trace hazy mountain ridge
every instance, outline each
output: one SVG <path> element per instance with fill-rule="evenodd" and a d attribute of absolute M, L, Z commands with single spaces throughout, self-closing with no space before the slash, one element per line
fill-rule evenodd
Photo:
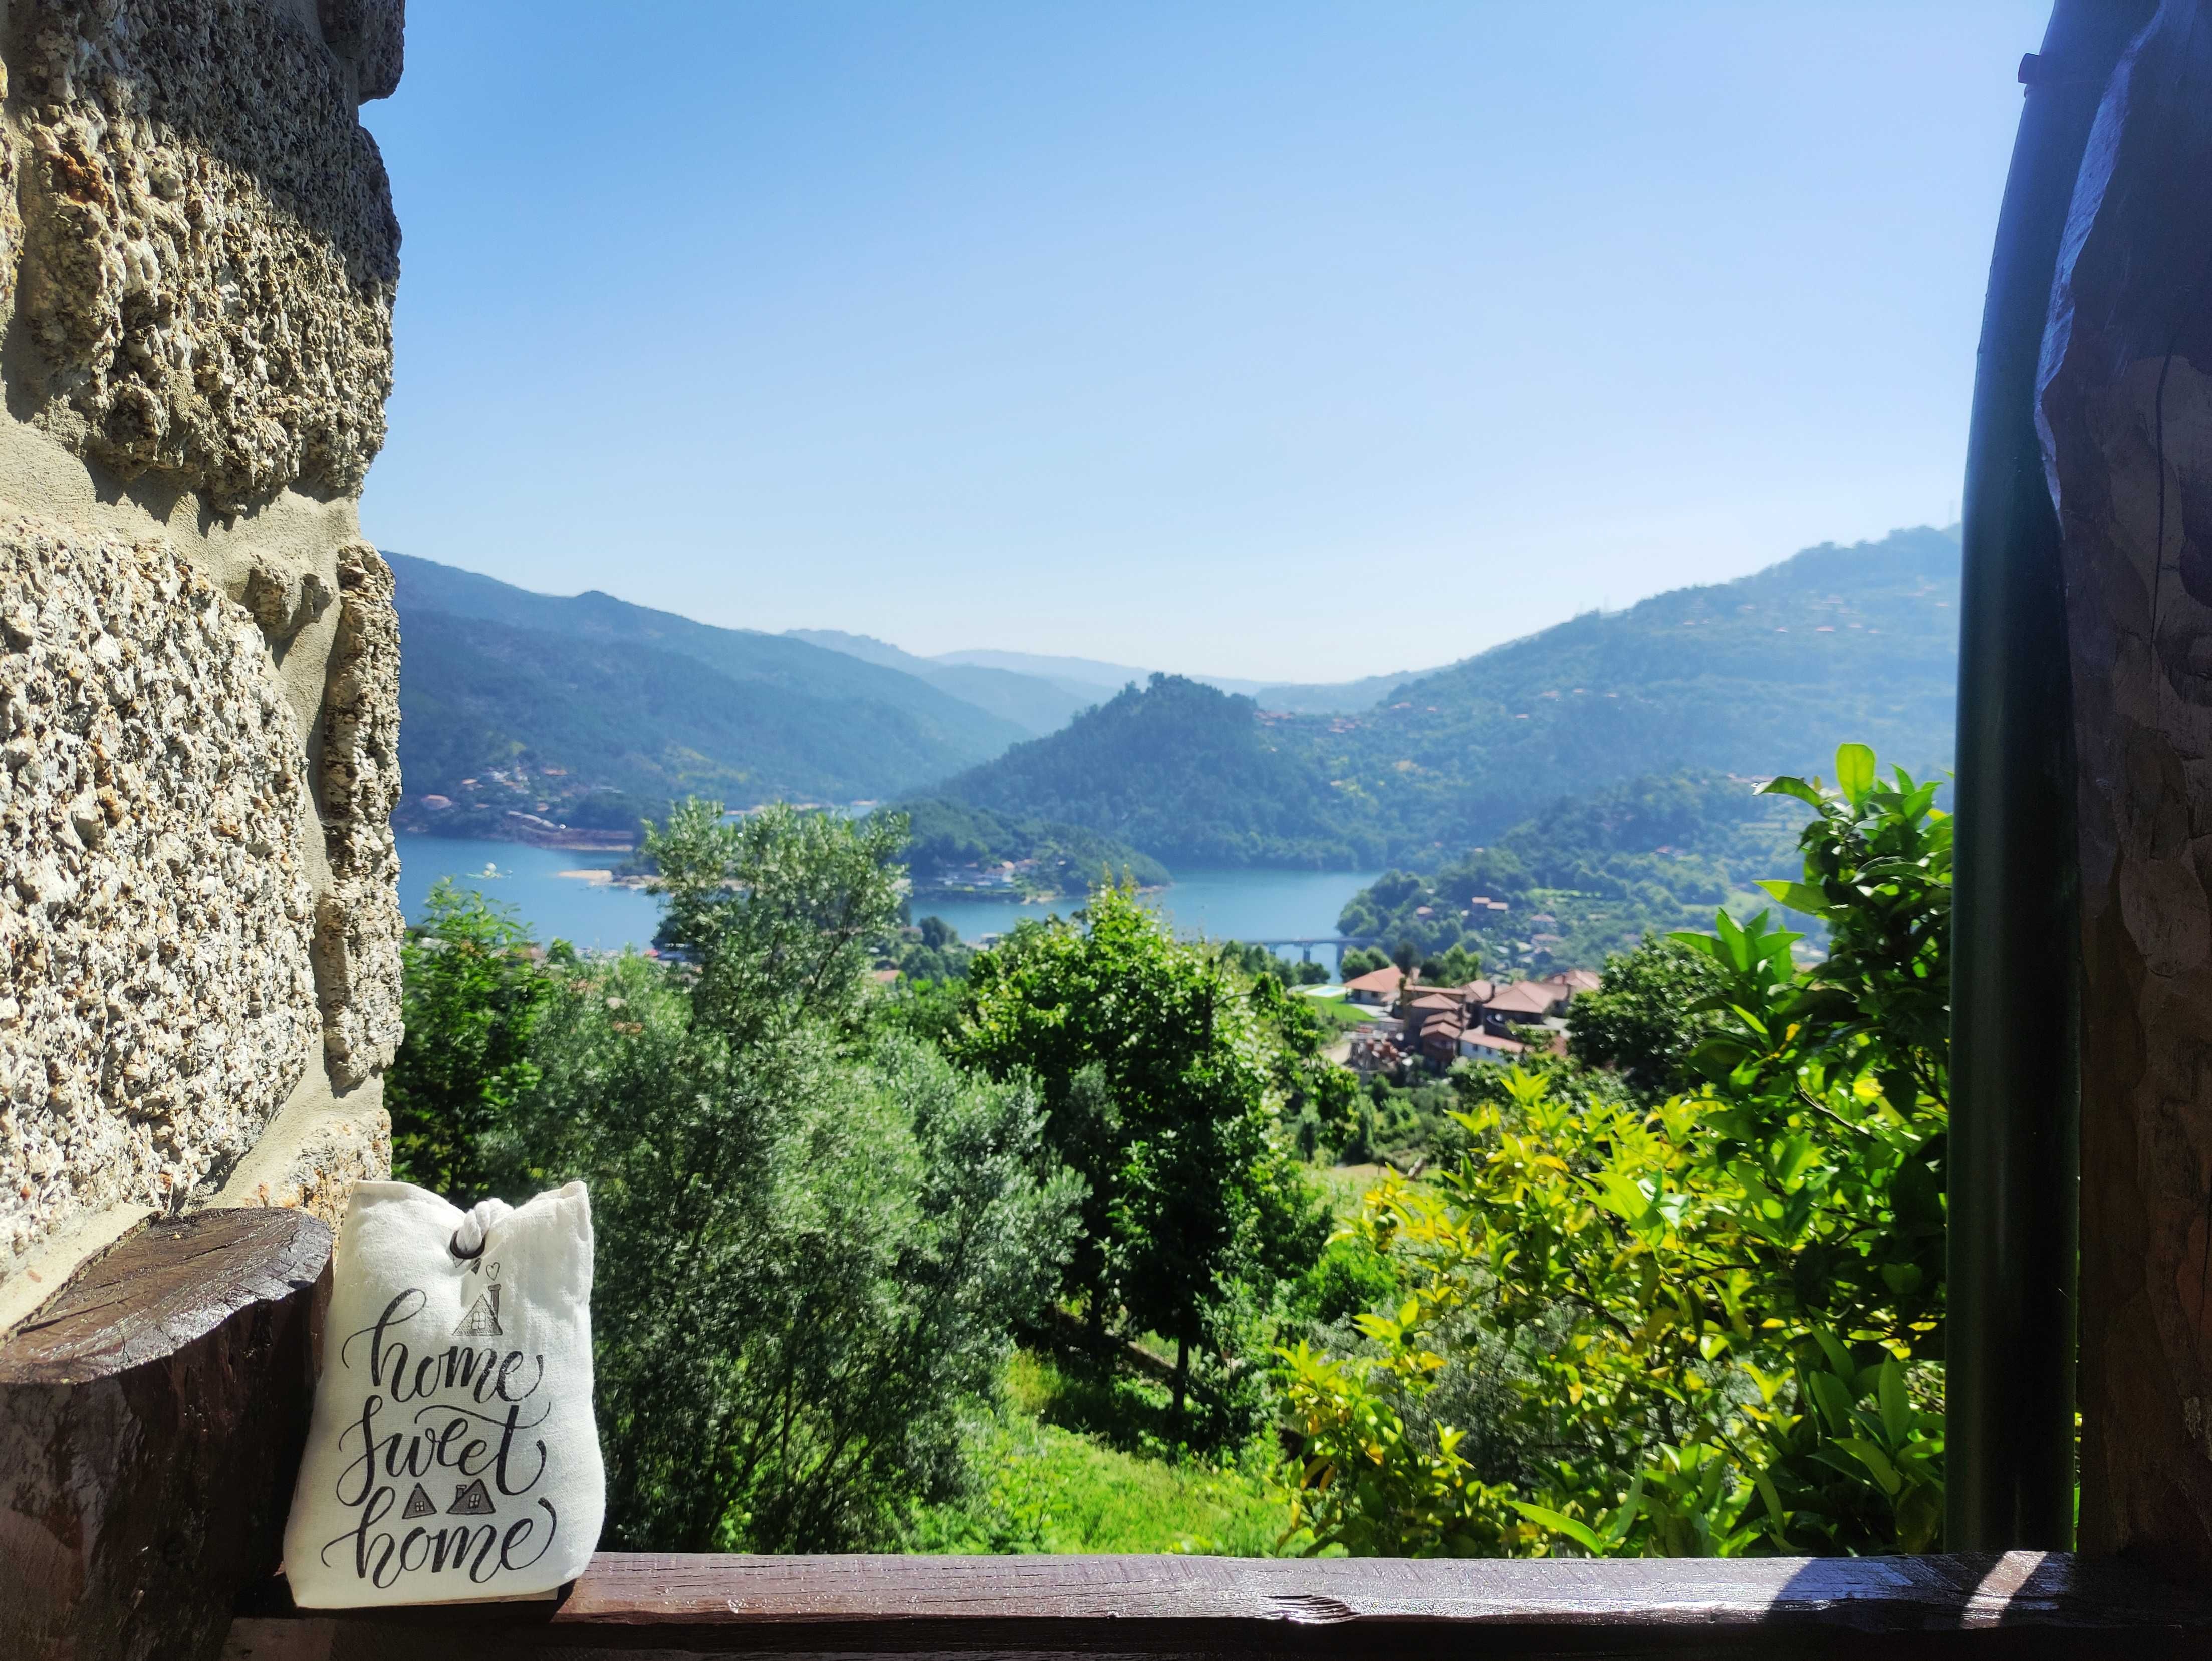
<path fill-rule="evenodd" d="M 1437 671 L 1325 687 L 1261 686 L 1259 701 L 1189 678 L 1157 675 L 1117 691 L 1054 676 L 1121 674 L 1123 666 L 1025 654 L 970 652 L 923 660 L 869 637 L 814 631 L 823 641 L 717 628 L 594 593 L 558 599 L 398 554 L 409 795 L 462 796 L 461 778 L 527 775 L 490 807 L 538 811 L 526 797 L 603 816 L 609 790 L 647 806 L 695 788 L 746 802 L 780 795 L 830 800 L 939 796 L 988 809 L 1014 824 L 1077 827 L 1171 865 L 1352 868 L 1384 863 L 1434 866 L 1564 799 L 1633 777 L 1687 768 L 1748 776 L 1822 768 L 1839 739 L 1860 739 L 1919 773 L 1948 764 L 1955 690 L 1958 547 L 1954 533 L 1919 528 L 1846 549 L 1825 544 L 1737 581 L 1673 591 L 1615 614 L 1590 613 Z M 1040 739 L 982 706 L 991 697 L 1020 701 L 1034 722 L 1044 700 L 1089 701 L 1071 723 Z M 1382 700 L 1354 714 L 1301 713 L 1292 694 L 1328 703 L 1380 686 Z"/>
<path fill-rule="evenodd" d="M 1955 714 L 1959 548 L 1955 535 L 1923 527 L 1847 548 L 1824 544 L 1735 582 L 1670 591 L 1619 613 L 1586 615 L 1405 685 L 1390 705 L 1322 741 L 1331 775 L 1373 794 L 1391 820 L 1428 828 L 1434 841 L 1478 840 L 1552 798 L 1644 771 L 1697 766 L 1747 775 L 1823 769 L 1839 739 L 1857 739 L 1918 774 L 1949 765 Z"/>
<path fill-rule="evenodd" d="M 1176 678 L 1157 678 L 1060 733 L 1022 745 L 947 782 L 941 792 L 1014 813 L 1039 813 L 1115 835 L 1167 861 L 1352 866 L 1376 848 L 1398 863 L 1434 863 L 1500 832 L 1553 801 L 1650 773 L 1690 768 L 1751 776 L 1821 770 L 1842 739 L 1872 743 L 1882 757 L 1922 774 L 1949 765 L 1955 696 L 1959 553 L 1955 533 L 1920 527 L 1847 548 L 1825 544 L 1737 581 L 1672 591 L 1619 613 L 1590 613 L 1397 685 L 1388 703 L 1355 715 L 1275 715 Z M 1228 779 L 1239 780 L 1254 799 L 1220 806 Z"/>
<path fill-rule="evenodd" d="M 832 630 L 790 630 L 786 636 L 916 677 L 957 698 L 1018 726 L 1033 737 L 1055 731 L 1081 709 L 1098 702 L 1103 693 L 1079 691 L 1064 684 L 1035 676 L 980 665 L 948 663 L 919 657 L 874 637 Z"/>
<path fill-rule="evenodd" d="M 916 678 L 780 636 L 713 627 L 593 593 L 570 598 L 542 595 L 404 554 L 392 554 L 402 641 L 402 764 L 407 791 L 402 821 L 459 830 L 498 828 L 512 810 L 577 824 L 623 827 L 693 791 L 744 805 L 779 797 L 838 801 L 890 798 L 991 756 L 1024 730 Z M 432 815 L 421 798 L 445 796 L 457 806 Z"/>
<path fill-rule="evenodd" d="M 994 716 L 913 676 L 783 636 L 705 624 L 674 613 L 637 605 L 594 589 L 575 596 L 544 595 L 418 557 L 388 553 L 397 580 L 397 605 L 404 622 L 410 610 L 433 611 L 556 635 L 664 651 L 690 658 L 732 679 L 761 681 L 816 698 L 877 705 L 908 712 L 949 750 L 970 760 L 992 754 L 1025 734 L 1017 724 Z"/>
<path fill-rule="evenodd" d="M 1340 683 L 1267 682 L 1192 672 L 1181 677 L 1232 695 L 1251 697 L 1262 709 L 1305 713 L 1353 713 L 1370 707 L 1398 685 L 1438 671 L 1404 671 Z M 1088 689 L 1092 695 L 1083 700 L 1085 707 L 1133 684 L 1144 685 L 1153 674 L 1168 672 L 1084 659 L 991 650 L 965 650 L 920 661 L 999 669 L 1046 679 L 1073 692 Z"/>

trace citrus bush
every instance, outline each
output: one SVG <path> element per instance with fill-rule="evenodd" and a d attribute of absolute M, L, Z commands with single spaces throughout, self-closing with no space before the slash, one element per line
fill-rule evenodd
<path fill-rule="evenodd" d="M 1369 1195 L 1353 1230 L 1397 1269 L 1400 1306 L 1359 1317 L 1363 1353 L 1333 1356 L 1301 1345 L 1281 1352 L 1283 1383 L 1304 1452 L 1291 1495 L 1291 1536 L 1359 1554 L 1678 1555 L 1928 1550 L 1942 1511 L 1942 1372 L 1950 828 L 1929 783 L 1876 778 L 1872 751 L 1850 745 L 1838 752 L 1838 790 L 1788 778 L 1765 787 L 1808 803 L 1802 880 L 1766 885 L 1785 904 L 1827 922 L 1833 947 L 1823 964 L 1797 968 L 1790 930 L 1719 916 L 1715 934 L 1675 936 L 1715 964 L 1717 984 L 1696 1007 L 1713 1025 L 1686 1064 L 1699 1087 L 1656 1104 L 1556 1091 L 1543 1073 L 1514 1072 L 1456 1116 L 1474 1144 L 1455 1168 L 1422 1185 L 1389 1179 Z M 1466 1432 L 1427 1411 L 1442 1378 L 1478 1342 L 1505 1387 L 1504 1458 L 1470 1459 Z"/>

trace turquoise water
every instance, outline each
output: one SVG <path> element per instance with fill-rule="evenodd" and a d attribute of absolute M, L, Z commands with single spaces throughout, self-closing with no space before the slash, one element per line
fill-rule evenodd
<path fill-rule="evenodd" d="M 432 885 L 442 875 L 515 910 L 539 940 L 560 938 L 588 950 L 648 945 L 659 921 L 659 903 L 640 891 L 591 885 L 560 873 L 610 867 L 622 855 L 550 849 L 514 843 L 400 834 L 400 901 L 409 922 L 418 922 Z M 1334 934 L 1337 915 L 1351 896 L 1376 879 L 1376 873 L 1228 871 L 1192 873 L 1150 899 L 1183 935 L 1223 939 L 1305 937 Z M 941 916 L 969 943 L 1010 928 L 1018 921 L 1071 908 L 975 901 L 919 904 L 915 914 Z"/>
<path fill-rule="evenodd" d="M 1376 880 L 1380 873 L 1323 873 L 1236 870 L 1188 873 L 1166 889 L 1146 898 L 1170 918 L 1179 934 L 1188 937 L 1250 940 L 1334 935 L 1339 914 L 1351 897 Z M 985 901 L 923 901 L 914 905 L 915 916 L 936 915 L 952 925 L 968 943 L 1010 928 L 1018 921 L 1070 910 L 1074 901 L 1043 906 Z M 1322 961 L 1334 964 L 1332 952 L 1322 955 Z"/>
<path fill-rule="evenodd" d="M 401 834 L 397 838 L 401 863 L 399 888 L 402 910 L 410 923 L 421 921 L 425 899 L 436 879 L 445 875 L 516 911 L 539 941 L 562 938 L 583 949 L 611 949 L 648 945 L 659 922 L 659 901 L 638 890 L 592 886 L 586 881 L 559 875 L 563 871 L 606 867 L 623 858 L 623 855 L 541 849 L 525 844 Z"/>

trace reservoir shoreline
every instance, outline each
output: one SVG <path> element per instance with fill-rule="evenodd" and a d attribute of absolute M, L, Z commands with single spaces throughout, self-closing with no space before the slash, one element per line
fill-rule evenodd
<path fill-rule="evenodd" d="M 574 848 L 550 848 L 514 841 L 447 837 L 404 832 L 398 835 L 401 905 L 410 925 L 421 922 L 432 885 L 442 876 L 511 909 L 541 944 L 558 937 L 586 950 L 610 951 L 648 946 L 659 921 L 659 902 L 639 888 L 580 874 L 599 867 Z M 1337 916 L 1350 897 L 1380 873 L 1246 870 L 1183 872 L 1176 881 L 1145 897 L 1184 936 L 1248 940 L 1333 938 Z M 1083 903 L 1075 896 L 1043 903 L 975 898 L 916 901 L 913 916 L 940 916 L 971 946 L 1026 920 L 1069 915 Z M 1334 954 L 1323 949 L 1316 954 L 1333 964 Z"/>

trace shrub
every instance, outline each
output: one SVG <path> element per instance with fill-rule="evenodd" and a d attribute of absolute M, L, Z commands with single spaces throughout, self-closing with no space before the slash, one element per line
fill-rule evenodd
<path fill-rule="evenodd" d="M 1793 969 L 1790 932 L 1719 916 L 1716 935 L 1674 937 L 1712 963 L 1717 985 L 1693 1007 L 1715 1024 L 1685 1063 L 1703 1087 L 1651 1106 L 1594 1095 L 1574 1103 L 1533 1072 L 1504 1075 L 1502 1094 L 1460 1116 L 1474 1150 L 1430 1187 L 1389 1180 L 1369 1196 L 1355 1232 L 1395 1264 L 1407 1293 L 1396 1311 L 1358 1317 L 1368 1349 L 1334 1356 L 1304 1345 L 1282 1352 L 1286 1390 L 1308 1444 L 1291 1518 L 1316 1543 L 1360 1552 L 1668 1554 L 1928 1549 L 1942 1513 L 1941 1344 L 1950 832 L 1929 784 L 1876 782 L 1871 751 L 1850 745 L 1838 752 L 1839 793 L 1789 778 L 1769 786 L 1816 807 L 1801 838 L 1804 879 L 1769 891 L 1830 924 L 1834 950 L 1812 970 Z M 1465 1429 L 1429 1419 L 1423 1409 L 1450 1363 L 1439 1347 L 1471 1330 L 1502 1346 L 1510 1459 L 1471 1459 Z"/>

